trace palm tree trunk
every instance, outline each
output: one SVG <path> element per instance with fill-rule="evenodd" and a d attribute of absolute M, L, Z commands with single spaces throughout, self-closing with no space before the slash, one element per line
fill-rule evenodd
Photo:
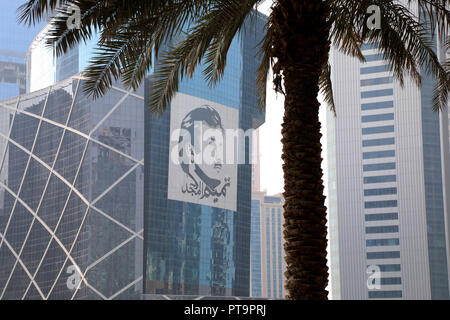
<path fill-rule="evenodd" d="M 272 50 L 277 59 L 276 72 L 277 67 L 284 80 L 285 110 L 282 132 L 285 189 L 284 219 L 285 217 L 284 232 L 287 269 L 285 274 L 287 279 L 286 288 L 288 292 L 287 299 L 327 299 L 328 269 L 326 263 L 327 232 L 326 227 L 326 208 L 324 204 L 321 156 L 319 105 L 317 98 L 319 91 L 319 78 L 323 63 L 327 63 L 330 44 L 328 39 L 330 28 L 327 22 L 328 9 L 322 0 L 279 0 L 273 10 L 272 27 L 277 40 Z"/>

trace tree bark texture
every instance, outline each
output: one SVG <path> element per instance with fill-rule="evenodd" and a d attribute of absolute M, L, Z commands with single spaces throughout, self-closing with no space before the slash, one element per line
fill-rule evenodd
<path fill-rule="evenodd" d="M 321 163 L 321 135 L 320 131 L 318 94 L 319 90 L 319 78 L 323 64 L 327 63 L 330 44 L 329 37 L 330 27 L 327 21 L 328 9 L 322 0 L 280 0 L 275 2 L 271 27 L 275 35 L 272 49 L 277 62 L 273 71 L 282 75 L 285 98 L 285 110 L 282 128 L 282 137 L 283 151 L 282 155 L 285 185 L 284 197 L 285 201 L 284 210 L 284 232 L 287 269 L 285 273 L 287 281 L 286 286 L 288 299 L 317 300 L 327 299 L 328 270 L 326 256 L 327 243 L 326 212 Z"/>

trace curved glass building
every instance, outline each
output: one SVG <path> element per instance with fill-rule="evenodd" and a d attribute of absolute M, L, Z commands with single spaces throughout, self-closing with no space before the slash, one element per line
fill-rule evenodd
<path fill-rule="evenodd" d="M 130 93 L 120 87 L 113 87 L 104 97 L 94 100 L 87 97 L 82 90 L 83 79 L 79 74 L 92 51 L 88 46 L 81 45 L 56 60 L 44 43 L 46 27 L 27 46 L 27 79 L 28 93 L 0 102 L 0 299 L 140 299 L 142 290 L 143 204 L 144 94 L 143 89 Z"/>
<path fill-rule="evenodd" d="M 139 298 L 141 290 L 143 228 L 142 223 L 143 201 L 143 92 L 130 93 L 115 87 L 100 99 L 93 101 L 85 96 L 80 88 L 82 81 L 80 77 L 74 76 L 45 89 L 0 102 L 2 125 L 0 136 L 2 161 L 1 173 L 0 250 L 0 297 L 4 299 L 82 299 Z"/>

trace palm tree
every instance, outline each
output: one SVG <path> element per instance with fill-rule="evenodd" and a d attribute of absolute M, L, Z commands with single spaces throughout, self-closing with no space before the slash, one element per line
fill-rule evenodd
<path fill-rule="evenodd" d="M 411 76 L 420 87 L 422 67 L 437 80 L 432 104 L 436 110 L 447 106 L 447 97 L 450 85 L 448 64 L 441 63 L 434 51 L 432 35 L 436 29 L 445 38 L 449 23 L 448 0 L 405 0 L 401 3 L 391 0 L 273 0 L 264 38 L 260 45 L 261 61 L 258 77 L 261 103 L 265 101 L 265 89 L 269 71 L 272 70 L 275 90 L 285 95 L 285 112 L 282 131 L 285 189 L 284 235 L 287 267 L 286 271 L 288 299 L 327 299 L 328 271 L 326 257 L 327 240 L 325 199 L 323 192 L 318 94 L 320 89 L 333 110 L 334 106 L 331 82 L 331 68 L 328 62 L 330 46 L 334 45 L 346 54 L 365 62 L 361 49 L 363 43 L 376 44 L 384 57 L 392 66 L 394 76 L 402 84 L 406 76 Z M 142 0 L 138 1 L 118 0 L 29 0 L 20 9 L 20 20 L 30 25 L 41 20 L 50 12 L 58 11 L 46 42 L 57 50 L 59 56 L 77 43 L 91 38 L 95 32 L 99 32 L 98 52 L 85 72 L 87 80 L 83 89 L 94 97 L 104 94 L 114 81 L 121 79 L 125 86 L 136 90 L 158 57 L 158 62 L 152 82 L 151 110 L 160 113 L 168 106 L 183 77 L 190 77 L 198 65 L 204 65 L 205 80 L 213 85 L 223 77 L 227 53 L 234 36 L 240 32 L 247 17 L 255 16 L 255 8 L 264 0 Z M 367 8 L 375 4 L 381 11 L 381 28 L 369 28 L 367 22 L 370 17 Z M 67 21 L 74 11 L 66 9 L 77 4 L 81 13 L 81 28 L 67 28 Z M 166 50 L 160 50 L 175 36 L 182 38 Z M 427 19 L 419 19 L 417 12 Z"/>

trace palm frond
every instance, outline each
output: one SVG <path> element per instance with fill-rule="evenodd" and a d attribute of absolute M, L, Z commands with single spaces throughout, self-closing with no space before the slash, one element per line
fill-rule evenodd
<path fill-rule="evenodd" d="M 361 51 L 361 46 L 363 42 L 361 35 L 361 28 L 366 18 L 360 11 L 360 6 L 355 0 L 345 4 L 341 1 L 329 1 L 330 13 L 329 19 L 332 25 L 330 33 L 330 38 L 332 39 L 333 45 L 341 50 L 345 54 L 358 58 L 361 62 L 365 62 L 365 58 Z"/>
<path fill-rule="evenodd" d="M 166 44 L 169 40 L 174 38 L 183 29 L 193 23 L 205 9 L 210 0 L 194 1 L 183 0 L 174 2 L 170 1 L 157 6 L 153 3 L 135 10 L 131 16 L 125 15 L 128 20 L 121 18 L 120 23 L 103 30 L 99 41 L 98 52 L 85 72 L 92 81 L 85 81 L 84 90 L 95 97 L 104 93 L 111 85 L 113 80 L 118 80 L 120 74 L 125 87 L 136 89 L 143 80 L 152 63 L 152 54 L 158 56 L 161 46 Z M 106 55 L 101 52 L 106 49 Z"/>
<path fill-rule="evenodd" d="M 442 64 L 446 74 L 446 79 L 439 79 L 435 88 L 433 92 L 433 101 L 434 111 L 437 111 L 436 106 L 440 106 L 442 110 L 448 106 L 448 102 L 450 87 L 449 82 L 450 84 L 450 59 L 448 59 Z M 450 39 L 447 39 L 445 42 L 443 51 L 446 53 L 450 50 Z"/>
<path fill-rule="evenodd" d="M 423 12 L 428 16 L 431 29 L 433 30 L 437 30 L 442 39 L 446 39 L 448 35 L 450 19 L 449 0 L 408 0 L 408 5 L 415 3 L 418 5 L 419 10 Z"/>
<path fill-rule="evenodd" d="M 59 56 L 65 53 L 79 43 L 87 41 L 105 25 L 104 20 L 113 15 L 115 11 L 108 4 L 108 0 L 86 0 L 77 2 L 69 2 L 61 6 L 54 10 L 57 14 L 51 21 L 46 40 L 47 45 L 55 49 L 55 54 Z M 74 3 L 80 8 L 80 13 L 82 13 L 80 17 L 81 22 L 79 28 L 68 28 L 67 22 L 72 13 L 70 9 Z"/>
<path fill-rule="evenodd" d="M 245 1 L 244 3 L 226 1 L 228 5 L 224 6 L 220 1 L 214 5 L 208 13 L 202 17 L 202 19 L 199 23 L 210 21 L 214 21 L 217 23 L 223 23 L 227 24 L 227 29 L 222 29 L 222 33 L 214 38 L 209 48 L 205 57 L 204 63 L 206 67 L 203 72 L 210 85 L 213 85 L 222 79 L 225 70 L 227 54 L 236 34 L 240 33 L 242 27 L 247 17 L 251 18 L 253 15 L 257 15 L 257 11 L 253 10 L 254 5 L 255 6 L 262 1 L 258 0 L 256 1 Z"/>
<path fill-rule="evenodd" d="M 178 88 L 179 83 L 185 76 L 192 77 L 194 71 L 198 65 L 202 63 L 206 54 L 210 49 L 211 54 L 205 58 L 211 62 L 205 71 L 207 76 L 214 84 L 214 79 L 219 79 L 223 73 L 223 69 L 226 61 L 226 51 L 228 51 L 229 45 L 247 16 L 251 11 L 255 3 L 259 3 L 259 0 L 246 0 L 247 5 L 243 5 L 242 1 L 236 0 L 221 0 L 217 1 L 217 5 L 211 5 L 205 13 L 198 19 L 194 23 L 187 31 L 183 33 L 183 38 L 160 57 L 159 61 L 159 65 L 156 69 L 151 81 L 152 85 L 151 89 L 150 106 L 151 110 L 161 113 L 168 105 Z M 227 33 L 227 38 L 222 46 L 211 47 L 216 40 L 224 36 Z M 240 12 L 239 18 L 237 23 L 230 18 L 230 12 Z M 210 66 L 215 59 L 223 64 L 219 66 Z"/>
<path fill-rule="evenodd" d="M 264 112 L 266 105 L 266 92 L 268 76 L 271 68 L 273 67 L 273 59 L 271 53 L 272 34 L 272 30 L 266 25 L 267 31 L 260 44 L 259 43 L 260 48 L 258 52 L 258 57 L 262 60 L 257 70 L 258 106 L 259 104 L 260 111 Z"/>
<path fill-rule="evenodd" d="M 30 26 L 35 25 L 44 19 L 49 14 L 58 7 L 69 4 L 75 2 L 72 0 L 30 0 L 20 6 L 17 11 L 19 15 L 18 20 L 19 23 L 23 23 Z"/>
<path fill-rule="evenodd" d="M 320 92 L 323 94 L 325 101 L 329 106 L 331 111 L 336 115 L 336 109 L 333 94 L 333 89 L 331 77 L 331 65 L 327 62 L 322 68 L 321 74 L 319 78 L 319 82 Z"/>
<path fill-rule="evenodd" d="M 355 48 L 356 44 L 369 43 L 377 44 L 380 51 L 391 67 L 395 78 L 403 85 L 405 75 L 409 75 L 420 88 L 421 84 L 421 68 L 438 78 L 441 90 L 435 91 L 441 94 L 441 100 L 434 99 L 434 108 L 443 108 L 442 104 L 436 105 L 436 101 L 442 101 L 445 97 L 445 87 L 444 83 L 448 81 L 445 71 L 434 51 L 433 27 L 442 24 L 448 24 L 447 13 L 438 6 L 439 2 L 415 0 L 419 4 L 436 4 L 430 8 L 435 10 L 432 24 L 428 21 L 422 21 L 408 6 L 389 0 L 362 0 L 358 1 L 348 0 L 330 1 L 331 11 L 330 19 L 333 24 L 332 31 L 334 38 L 334 44 L 347 54 L 355 56 L 364 61 L 360 50 Z M 377 5 L 381 10 L 381 29 L 370 30 L 366 25 L 367 9 L 371 5 Z M 438 15 L 436 10 L 440 11 Z"/>
<path fill-rule="evenodd" d="M 102 43 L 100 47 L 95 50 L 94 57 L 89 61 L 89 65 L 84 72 L 84 74 L 87 78 L 86 82 L 83 85 L 83 91 L 88 95 L 97 98 L 105 94 L 106 90 L 112 86 L 113 82 L 118 80 L 122 73 L 122 67 L 126 64 L 126 60 L 132 51 L 137 40 L 137 36 L 129 38 L 126 37 L 113 39 L 107 42 Z"/>

